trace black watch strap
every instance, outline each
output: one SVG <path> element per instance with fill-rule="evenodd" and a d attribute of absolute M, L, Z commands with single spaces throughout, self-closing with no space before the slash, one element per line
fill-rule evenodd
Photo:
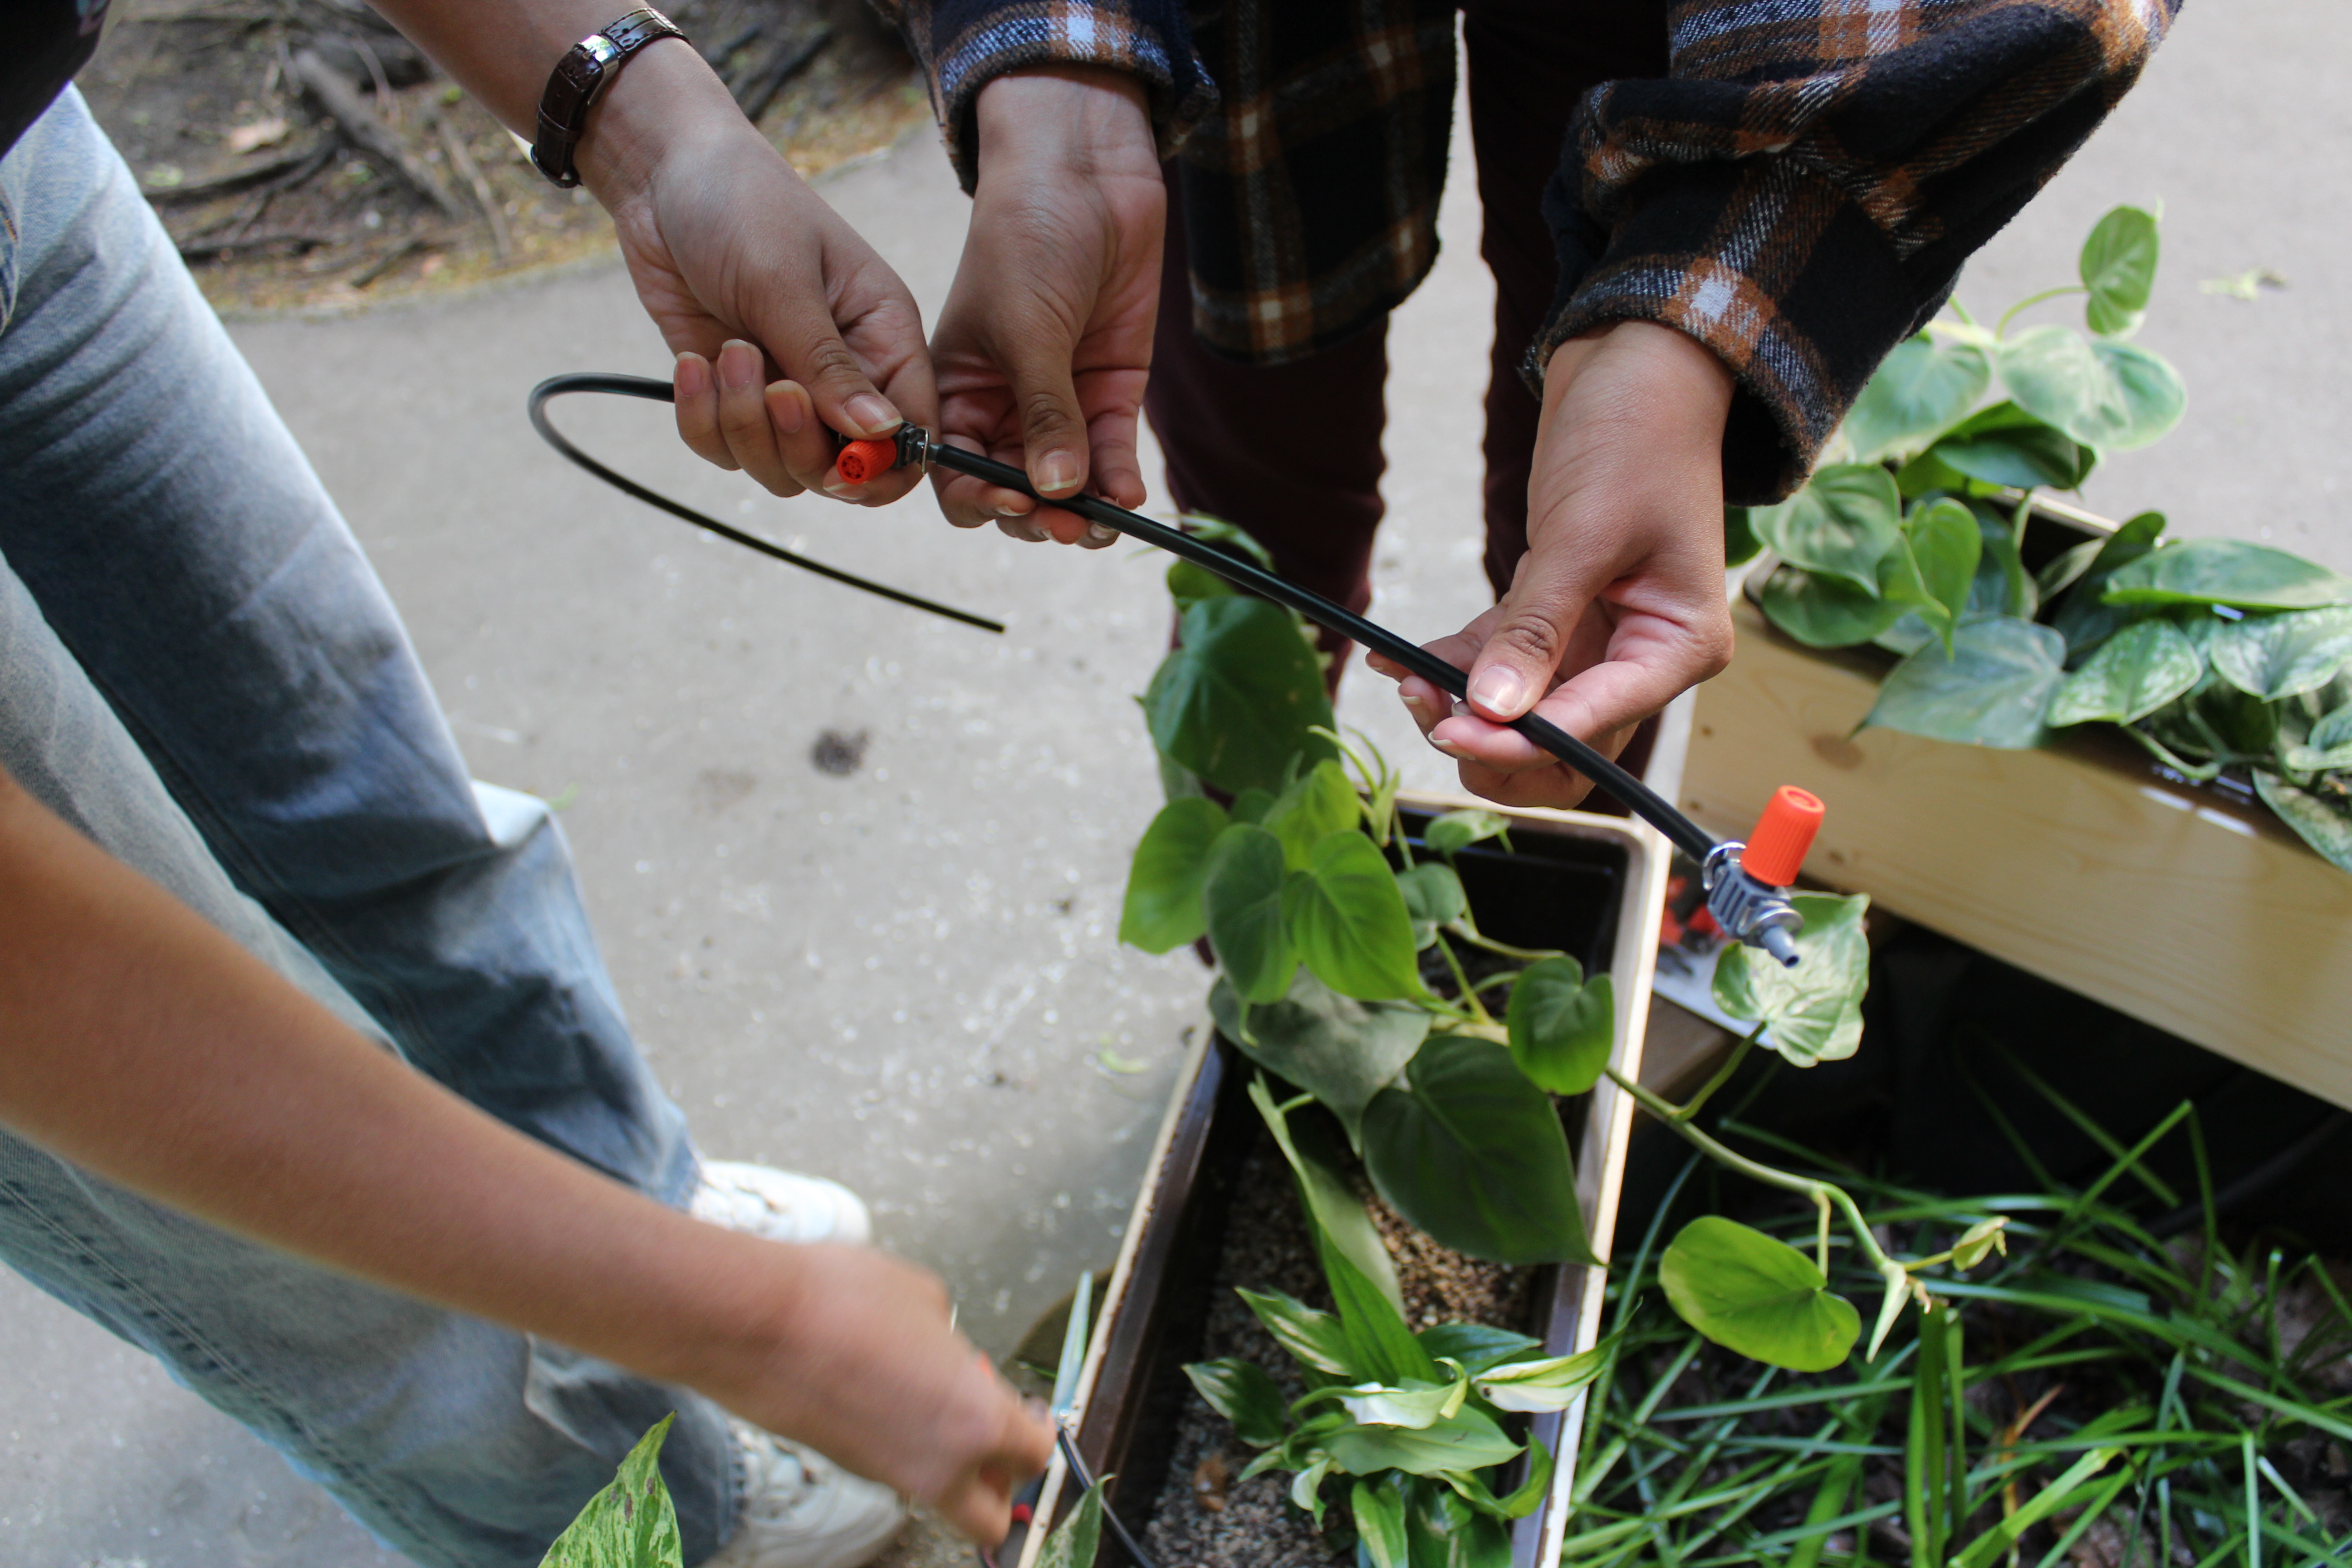
<path fill-rule="evenodd" d="M 572 156 L 584 131 L 588 110 L 630 56 L 650 43 L 667 37 L 685 38 L 685 33 L 656 9 L 642 6 L 572 47 L 551 72 L 539 109 L 536 140 L 530 150 L 531 163 L 558 187 L 572 188 L 581 182 Z"/>

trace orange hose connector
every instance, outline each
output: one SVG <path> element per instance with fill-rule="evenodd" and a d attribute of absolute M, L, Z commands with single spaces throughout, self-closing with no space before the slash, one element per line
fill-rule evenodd
<path fill-rule="evenodd" d="M 1819 798 L 1801 788 L 1783 785 L 1774 793 L 1748 838 L 1740 858 L 1740 865 L 1750 876 L 1769 886 L 1785 888 L 1794 883 L 1822 821 L 1826 808 Z"/>
<path fill-rule="evenodd" d="M 847 443 L 836 457 L 835 468 L 845 481 L 852 485 L 860 485 L 885 473 L 897 464 L 897 443 L 890 439 L 863 439 Z"/>

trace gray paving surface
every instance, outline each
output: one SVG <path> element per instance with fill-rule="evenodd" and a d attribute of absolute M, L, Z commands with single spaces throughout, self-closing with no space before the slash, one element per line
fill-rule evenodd
<path fill-rule="evenodd" d="M 713 1153 L 795 1163 L 850 1180 L 875 1200 L 884 1242 L 941 1270 L 981 1342 L 1000 1352 L 1081 1269 L 1109 1258 L 1204 978 L 1189 956 L 1151 961 L 1114 942 L 1123 858 L 1157 801 L 1133 705 L 1165 635 L 1156 563 L 1119 549 L 1088 556 L 947 530 L 919 500 L 881 514 L 765 499 L 672 450 L 660 411 L 640 405 L 563 408 L 567 425 L 656 482 L 832 560 L 1007 619 L 1002 639 L 925 619 L 710 544 L 574 474 L 537 446 L 520 418 L 523 390 L 557 369 L 665 370 L 618 272 L 609 268 L 452 303 L 343 321 L 243 323 L 235 330 L 381 566 L 479 776 L 560 799 L 610 960 L 647 1050 Z M 2068 277 L 2081 233 L 2115 200 L 2165 201 L 2167 257 L 2146 342 L 2177 360 L 2191 385 L 2190 419 L 2166 445 L 2119 458 L 2090 487 L 2090 503 L 2117 514 L 2156 504 L 2186 531 L 2263 536 L 2352 569 L 2342 380 L 2347 233 L 2326 149 L 2347 145 L 2352 111 L 2332 86 L 2342 52 L 2319 0 L 2194 7 L 2113 125 L 1975 268 L 1963 293 L 1982 310 Z M 310 1485 L 139 1357 L 5 1274 L 0 1279 L 0 1559 L 29 1568 L 371 1568 L 391 1563 Z M 1475 258 L 1475 207 L 1459 181 L 1439 274 L 1397 318 L 1390 528 L 1377 566 L 1382 615 L 1424 636 L 1456 626 L 1478 605 L 1475 451 L 1488 288 Z M 951 274 L 964 213 L 934 148 L 919 142 L 827 191 L 935 308 Z M 1381 693 L 1359 681 L 1343 705 L 1424 784 L 1450 781 Z M 2260 266 L 2289 279 L 2250 303 L 2198 292 L 2197 282 Z M 824 731 L 866 736 L 862 766 L 842 777 L 811 765 Z"/>

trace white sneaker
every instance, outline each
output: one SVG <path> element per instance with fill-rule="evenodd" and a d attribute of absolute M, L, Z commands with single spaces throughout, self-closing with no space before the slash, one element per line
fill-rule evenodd
<path fill-rule="evenodd" d="M 746 1163 L 704 1162 L 699 1185 L 688 1208 L 694 1217 L 732 1230 L 782 1242 L 803 1243 L 827 1241 L 863 1245 L 871 1240 L 871 1221 L 866 1205 L 853 1192 L 835 1182 Z"/>
<path fill-rule="evenodd" d="M 741 1476 L 742 1509 L 735 1532 L 721 1550 L 707 1560 L 703 1568 L 861 1568 L 892 1542 L 904 1523 L 905 1511 L 897 1496 L 884 1486 L 847 1474 L 814 1452 L 741 1421 L 730 1419 Z"/>

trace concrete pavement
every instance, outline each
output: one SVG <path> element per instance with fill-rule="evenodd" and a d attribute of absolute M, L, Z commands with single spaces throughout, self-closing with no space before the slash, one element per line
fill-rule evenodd
<path fill-rule="evenodd" d="M 1109 1258 L 1205 977 L 1188 954 L 1153 961 L 1114 942 L 1125 856 L 1158 799 L 1134 705 L 1165 637 L 1158 562 L 1121 547 L 1088 555 L 947 530 L 920 497 L 881 514 L 767 498 L 677 452 L 660 409 L 597 400 L 557 410 L 567 429 L 654 484 L 844 565 L 1007 620 L 1000 639 L 865 598 L 698 537 L 566 468 L 528 433 L 520 401 L 531 382 L 561 369 L 666 370 L 615 267 L 450 302 L 340 321 L 244 322 L 234 329 L 390 584 L 478 776 L 560 800 L 615 976 L 653 1061 L 714 1154 L 795 1163 L 850 1181 L 875 1200 L 883 1242 L 942 1271 L 980 1342 L 999 1352 L 1082 1270 Z M 2115 200 L 2166 202 L 2166 258 L 2145 342 L 2181 365 L 2192 400 L 2181 431 L 2095 477 L 2089 503 L 2117 515 L 2155 504 L 2182 531 L 2263 537 L 2352 570 L 2343 423 L 2347 227 L 2322 149 L 2346 144 L 2352 111 L 2329 88 L 2342 52 L 2318 0 L 2192 7 L 2118 119 L 1976 265 L 1962 293 L 1980 312 L 2069 277 L 2083 232 Z M 374 1568 L 390 1563 L 318 1490 L 110 1337 L 0 1274 L 0 1532 L 26 1568 Z M 1475 539 L 1477 425 L 1489 288 L 1475 258 L 1476 205 L 1460 179 L 1444 213 L 1445 258 L 1392 327 L 1391 522 L 1378 558 L 1379 615 L 1416 636 L 1454 629 L 1484 604 Z M 830 184 L 827 194 L 935 310 L 951 276 L 966 211 L 934 146 L 920 141 Z M 1354 680 L 1342 706 L 1423 784 L 1451 782 L 1375 682 Z M 2249 302 L 2198 292 L 2197 282 L 2264 265 L 2290 282 Z M 811 755 L 827 731 L 864 747 L 855 772 L 821 772 Z"/>

